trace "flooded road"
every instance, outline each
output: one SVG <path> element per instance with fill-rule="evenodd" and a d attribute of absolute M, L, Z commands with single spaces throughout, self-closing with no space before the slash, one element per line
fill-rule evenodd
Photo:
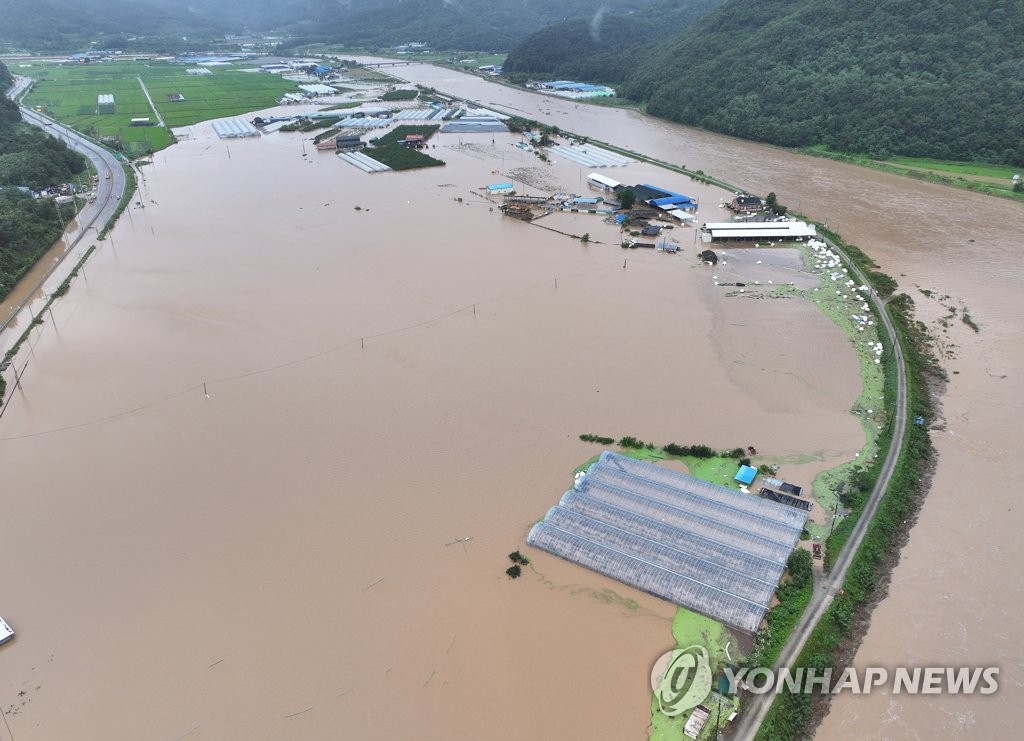
<path fill-rule="evenodd" d="M 33 335 L 23 395 L 13 400 L 2 422 L 4 615 L 19 637 L 5 648 L 0 700 L 16 738 L 176 738 L 423 738 L 643 738 L 649 717 L 648 668 L 668 644 L 672 606 L 540 553 L 526 579 L 508 581 L 506 555 L 570 484 L 572 468 L 600 450 L 577 440 L 581 432 L 721 446 L 754 444 L 766 456 L 813 459 L 793 469 L 805 477 L 850 458 L 864 439 L 849 409 L 859 390 L 855 355 L 847 340 L 807 302 L 726 299 L 688 249 L 680 257 L 634 249 L 624 270 L 618 230 L 586 215 L 555 215 L 540 223 L 570 234 L 590 233 L 590 244 L 500 216 L 477 190 L 515 167 L 576 191 L 585 172 L 568 161 L 546 166 L 512 146 L 516 137 L 442 136 L 435 152 L 446 168 L 368 176 L 328 154 L 303 155 L 298 137 L 284 134 L 226 144 L 203 128 L 154 160 L 130 221 L 123 220 L 47 323 Z M 1012 274 L 1012 237 L 1024 224 L 1019 206 L 686 130 L 615 109 L 577 108 L 425 66 L 398 70 L 446 91 L 521 108 L 561 126 L 712 173 L 826 219 L 902 278 L 968 303 L 982 333 L 952 324 L 956 357 L 936 485 L 861 654 L 886 662 L 926 658 L 976 664 L 998 657 L 1008 680 L 1021 660 L 1009 633 L 1021 598 L 1001 575 L 1020 555 L 1007 471 L 1019 358 L 1010 340 L 1015 297 L 991 276 Z M 836 704 L 829 737 L 901 736 L 875 697 Z M 659 183 L 702 199 L 701 220 L 715 220 L 721 193 L 636 163 L 613 173 L 618 180 Z M 948 698 L 930 698 L 899 716 L 926 736 L 944 736 L 957 710 Z M 971 716 L 972 728 L 993 736 L 1011 717 L 1011 689 Z M 985 568 L 948 558 L 951 537 L 968 553 L 984 553 Z"/>

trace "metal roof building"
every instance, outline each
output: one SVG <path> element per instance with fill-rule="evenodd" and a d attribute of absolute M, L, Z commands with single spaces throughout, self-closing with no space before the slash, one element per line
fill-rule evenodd
<path fill-rule="evenodd" d="M 488 133 L 507 132 L 508 128 L 503 122 L 492 116 L 464 116 L 460 118 L 451 120 L 440 129 L 440 133 Z"/>
<path fill-rule="evenodd" d="M 814 225 L 798 221 L 783 221 L 781 222 L 740 222 L 708 223 L 704 225 L 704 241 L 721 240 L 767 241 L 783 241 L 810 238 L 816 236 L 816 230 Z"/>
<path fill-rule="evenodd" d="M 312 96 L 324 96 L 337 94 L 337 90 L 335 88 L 321 84 L 308 84 L 306 85 L 298 85 L 299 89 Z"/>
<path fill-rule="evenodd" d="M 806 520 L 806 512 L 722 487 L 655 465 L 606 451 L 530 532 L 526 543 L 744 631 L 753 632 L 758 628 Z"/>
<path fill-rule="evenodd" d="M 233 138 L 256 137 L 260 136 L 259 130 L 249 122 L 241 119 L 225 119 L 214 121 L 212 125 L 214 132 L 221 138 Z"/>
<path fill-rule="evenodd" d="M 596 172 L 592 172 L 587 177 L 588 184 L 600 189 L 607 191 L 613 191 L 621 186 L 621 183 L 613 179 Z"/>

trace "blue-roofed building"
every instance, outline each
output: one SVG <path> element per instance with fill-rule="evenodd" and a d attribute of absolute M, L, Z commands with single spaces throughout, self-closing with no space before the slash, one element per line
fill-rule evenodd
<path fill-rule="evenodd" d="M 511 183 L 503 183 L 499 184 L 487 185 L 486 188 L 489 195 L 510 194 L 515 192 L 514 185 Z"/>
<path fill-rule="evenodd" d="M 746 465 L 741 465 L 737 473 L 734 478 L 737 481 L 745 485 L 750 485 L 756 477 L 758 472 L 756 468 Z"/>
<path fill-rule="evenodd" d="M 691 197 L 679 194 L 673 194 L 665 197 L 648 200 L 648 204 L 654 207 L 671 210 L 672 208 L 685 210 L 698 208 L 695 200 Z"/>

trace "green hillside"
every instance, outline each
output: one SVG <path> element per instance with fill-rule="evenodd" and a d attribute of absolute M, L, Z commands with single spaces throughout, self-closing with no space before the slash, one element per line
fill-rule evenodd
<path fill-rule="evenodd" d="M 513 48 L 504 64 L 504 72 L 510 79 L 519 80 L 527 77 L 580 78 L 607 83 L 619 83 L 631 73 L 637 56 L 648 54 L 647 49 L 687 28 L 725 0 L 656 0 L 640 9 L 626 13 L 622 5 L 618 5 L 599 16 L 572 19 L 540 30 Z"/>
<path fill-rule="evenodd" d="M 894 154 L 1024 165 L 1024 4 L 990 0 L 954 4 L 945 0 L 887 0 L 866 4 L 795 0 L 763 0 L 757 3 L 729 0 L 685 32 L 636 56 L 621 93 L 647 103 L 650 114 L 740 137 L 788 146 L 826 145 L 830 149 L 882 157 Z"/>
<path fill-rule="evenodd" d="M 174 50 L 188 47 L 184 38 L 195 36 L 208 40 L 220 36 L 229 28 L 223 17 L 182 6 L 170 6 L 151 0 L 3 0 L 3 20 L 0 24 L 0 42 L 11 47 L 36 51 L 70 51 L 89 48 L 90 42 L 96 42 L 99 48 L 164 48 Z"/>
<path fill-rule="evenodd" d="M 557 4 L 541 0 L 510 0 L 503 2 L 488 0 L 422 0 L 414 4 L 400 0 L 366 0 L 339 7 L 332 14 L 301 15 L 296 13 L 297 6 L 291 6 L 287 29 L 296 38 L 289 45 L 294 47 L 312 43 L 340 44 L 357 47 L 378 48 L 410 42 L 424 42 L 437 51 L 456 49 L 506 51 L 535 31 L 570 18 L 595 15 L 605 4 L 605 0 L 564 0 Z M 650 0 L 620 0 L 618 5 L 624 12 L 644 5 Z"/>
<path fill-rule="evenodd" d="M 69 149 L 59 140 L 30 125 L 23 123 L 17 106 L 0 93 L 0 301 L 6 296 L 15 283 L 55 241 L 62 231 L 61 219 L 68 219 L 74 215 L 74 205 L 59 206 L 51 199 L 35 198 L 22 188 L 36 189 L 65 182 L 86 169 L 85 159 Z M 6 67 L 0 62 L 0 91 L 6 90 L 11 84 L 11 78 Z M 58 208 L 65 209 L 59 215 Z"/>

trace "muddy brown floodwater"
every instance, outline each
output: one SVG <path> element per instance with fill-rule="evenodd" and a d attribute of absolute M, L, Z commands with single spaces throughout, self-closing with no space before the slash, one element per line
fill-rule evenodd
<path fill-rule="evenodd" d="M 404 77 L 526 113 L 534 118 L 709 173 L 757 193 L 776 192 L 780 200 L 825 223 L 865 250 L 915 298 L 920 314 L 939 338 L 951 382 L 943 400 L 943 418 L 930 421 L 940 457 L 931 491 L 894 575 L 888 597 L 873 614 L 870 630 L 855 662 L 862 666 L 1000 666 L 1000 692 L 990 697 L 937 695 L 896 698 L 886 694 L 840 698 L 818 734 L 822 738 L 1008 738 L 1018 736 L 1017 692 L 1024 681 L 1023 590 L 1014 572 L 1024 557 L 1024 541 L 1019 537 L 1024 509 L 1020 506 L 1014 466 L 1022 446 L 1019 420 L 1024 410 L 1024 346 L 1018 339 L 1024 313 L 1024 298 L 1019 290 L 1024 205 L 758 145 L 657 121 L 634 112 L 594 108 L 492 85 L 452 72 L 411 65 L 398 71 Z M 977 335 L 958 319 L 964 307 L 981 328 Z M 949 306 L 959 314 L 944 328 Z M 920 289 L 934 292 L 930 299 Z"/>
<path fill-rule="evenodd" d="M 582 432 L 723 445 L 754 444 L 765 455 L 814 460 L 792 468 L 805 478 L 851 457 L 864 439 L 849 409 L 858 394 L 856 356 L 849 342 L 807 302 L 728 299 L 693 258 L 692 231 L 677 230 L 682 256 L 631 250 L 625 270 L 616 229 L 586 215 L 556 215 L 540 223 L 573 234 L 591 233 L 591 244 L 499 216 L 477 189 L 521 167 L 579 192 L 584 170 L 567 161 L 544 167 L 503 136 L 441 136 L 435 153 L 447 167 L 370 176 L 285 134 L 226 144 L 198 125 L 194 137 L 155 157 L 130 220 L 122 220 L 79 280 L 22 352 L 31 364 L 0 425 L 4 515 L 2 521 L 3 615 L 19 634 L 1 653 L 0 700 L 15 738 L 642 738 L 649 718 L 648 668 L 669 643 L 672 606 L 541 553 L 518 583 L 505 578 L 506 556 L 570 483 L 572 468 L 598 451 L 576 437 Z M 541 98 L 424 66 L 399 72 L 447 91 L 521 110 L 573 130 L 705 170 L 825 218 L 903 278 L 967 303 L 982 333 L 953 324 L 953 378 L 935 488 L 861 653 L 867 662 L 930 661 L 1003 665 L 1005 687 L 1020 679 L 1019 602 L 1010 570 L 1021 554 L 1007 468 L 1020 389 L 1012 246 L 1024 223 L 1021 207 L 687 130 L 630 113 Z M 893 711 L 880 696 L 837 703 L 827 737 L 948 733 L 956 721 L 990 737 L 1010 726 L 1012 689 L 984 701 L 932 697 Z M 703 220 L 716 220 L 719 192 L 636 163 L 613 172 L 620 180 L 656 181 L 701 198 Z M 935 319 L 944 310 L 920 298 Z"/>

